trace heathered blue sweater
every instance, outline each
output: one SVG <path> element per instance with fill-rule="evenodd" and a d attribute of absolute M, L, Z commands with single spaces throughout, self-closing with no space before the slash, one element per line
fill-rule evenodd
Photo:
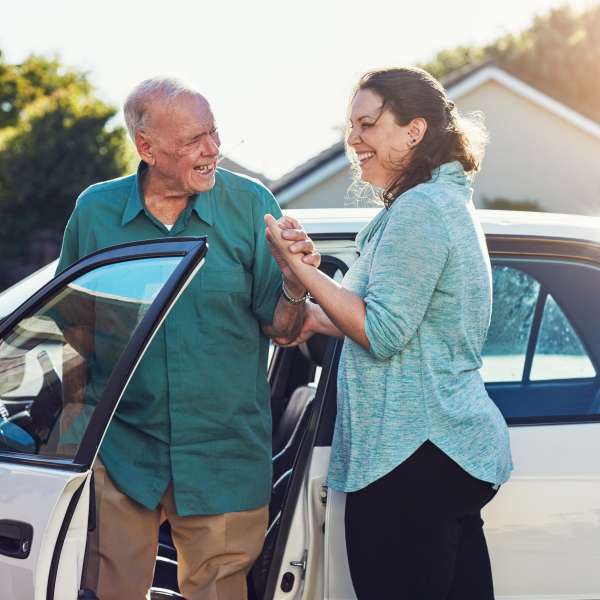
<path fill-rule="evenodd" d="M 491 316 L 491 271 L 484 236 L 473 208 L 471 182 L 458 162 L 442 164 L 429 182 L 418 185 L 398 197 L 389 210 L 383 209 L 357 236 L 357 249 L 360 255 L 344 278 L 343 285 L 363 298 L 366 305 L 365 331 L 370 343 L 370 352 L 346 337 L 338 370 L 338 406 L 328 481 L 332 488 L 344 491 L 358 490 L 388 473 L 410 456 L 424 442 L 429 439 L 472 476 L 496 485 L 503 483 L 509 478 L 512 467 L 507 426 L 500 412 L 487 394 L 480 374 L 481 354 Z"/>

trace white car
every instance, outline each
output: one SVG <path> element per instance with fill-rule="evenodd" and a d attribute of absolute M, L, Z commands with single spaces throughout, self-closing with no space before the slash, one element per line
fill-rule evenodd
<path fill-rule="evenodd" d="M 494 306 L 482 372 L 488 391 L 509 423 L 515 472 L 484 512 L 497 599 L 600 599 L 600 309 L 600 219 L 561 215 L 479 211 L 493 264 Z M 91 464 L 123 389 L 159 322 L 204 259 L 205 240 L 168 239 L 105 250 L 79 263 L 17 308 L 18 304 L 53 275 L 51 266 L 0 295 L 0 358 L 0 599 L 75 600 L 79 591 L 89 517 Z M 269 373 L 272 388 L 274 485 L 270 507 L 270 524 L 263 552 L 249 576 L 250 598 L 257 600 L 338 600 L 355 598 L 347 566 L 343 519 L 345 496 L 325 486 L 336 407 L 336 369 L 342 342 L 315 335 L 304 347 L 273 351 Z M 339 279 L 355 257 L 354 237 L 378 209 L 290 210 L 316 241 L 323 258 L 322 268 Z M 95 326 L 108 338 L 113 370 L 93 383 L 98 391 L 94 405 L 65 401 L 60 388 L 68 383 L 68 374 L 85 364 L 85 334 Z M 162 528 L 153 598 L 179 598 L 175 577 L 176 557 L 167 528 Z"/>

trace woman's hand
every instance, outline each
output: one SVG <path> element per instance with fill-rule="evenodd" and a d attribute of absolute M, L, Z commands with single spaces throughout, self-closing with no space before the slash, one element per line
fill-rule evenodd
<path fill-rule="evenodd" d="M 267 226 L 266 235 L 272 254 L 287 281 L 292 281 L 296 279 L 290 266 L 290 261 L 299 260 L 306 264 L 317 268 L 320 264 L 320 255 L 316 250 L 313 242 L 302 228 L 298 221 L 288 216 L 283 216 L 277 221 L 270 215 L 265 215 L 265 222 Z"/>
<path fill-rule="evenodd" d="M 370 344 L 365 332 L 365 326 L 366 306 L 364 300 L 357 294 L 346 289 L 318 269 L 314 268 L 301 248 L 308 249 L 312 243 L 298 224 L 299 231 L 304 233 L 303 239 L 291 243 L 286 237 L 291 236 L 290 232 L 281 228 L 276 220 L 270 215 L 265 215 L 265 221 L 267 228 L 266 235 L 270 245 L 282 268 L 284 275 L 289 274 L 300 287 L 295 289 L 308 290 L 317 301 L 333 331 L 340 335 L 345 335 L 366 349 L 370 350 Z M 293 225 L 297 224 L 293 218 L 285 217 L 285 223 Z M 294 226 L 287 229 L 296 229 Z"/>

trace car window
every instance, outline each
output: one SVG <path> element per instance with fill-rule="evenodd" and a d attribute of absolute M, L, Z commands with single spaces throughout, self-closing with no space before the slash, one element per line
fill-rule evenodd
<path fill-rule="evenodd" d="M 523 374 L 529 338 L 531 332 L 534 314 L 541 286 L 536 279 L 516 268 L 505 266 L 494 266 L 492 271 L 493 277 L 493 307 L 491 321 L 482 355 L 483 364 L 481 372 L 485 382 L 510 382 L 521 381 Z"/>
<path fill-rule="evenodd" d="M 541 288 L 540 283 L 531 275 L 515 267 L 503 265 L 493 265 L 493 306 L 491 322 L 483 352 L 482 376 L 486 383 L 511 382 L 521 382 L 524 378 L 532 381 L 564 380 L 596 377 L 596 371 L 582 343 L 569 320 L 552 295 Z M 536 335 L 530 373 L 525 373 L 528 349 L 531 355 L 530 337 Z M 539 331 L 533 331 L 536 307 L 543 302 Z"/>
<path fill-rule="evenodd" d="M 596 374 L 594 367 L 581 342 L 567 318 L 552 296 L 548 295 L 546 299 L 538 338 L 532 364 L 530 377 L 531 381 L 586 378 L 593 378 Z"/>
<path fill-rule="evenodd" d="M 180 257 L 156 257 L 139 259 L 102 266 L 88 272 L 71 282 L 32 314 L 21 320 L 0 341 L 0 452 L 11 451 L 65 458 L 74 458 L 95 407 L 105 388 L 113 369 L 136 327 L 169 277 L 181 261 Z"/>

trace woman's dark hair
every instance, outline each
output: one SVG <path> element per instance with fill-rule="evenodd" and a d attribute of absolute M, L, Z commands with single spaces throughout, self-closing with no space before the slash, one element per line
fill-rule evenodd
<path fill-rule="evenodd" d="M 382 98 L 383 102 L 382 110 L 390 110 L 399 126 L 407 126 L 413 119 L 421 117 L 428 123 L 423 139 L 414 147 L 408 164 L 399 165 L 399 175 L 383 192 L 383 201 L 387 207 L 402 193 L 420 183 L 431 180 L 433 170 L 446 162 L 459 161 L 467 173 L 474 173 L 479 169 L 487 136 L 483 125 L 475 119 L 463 117 L 459 114 L 453 102 L 449 100 L 443 87 L 437 80 L 424 70 L 413 67 L 387 69 L 369 72 L 362 76 L 353 94 L 353 99 L 360 90 L 370 90 Z"/>

